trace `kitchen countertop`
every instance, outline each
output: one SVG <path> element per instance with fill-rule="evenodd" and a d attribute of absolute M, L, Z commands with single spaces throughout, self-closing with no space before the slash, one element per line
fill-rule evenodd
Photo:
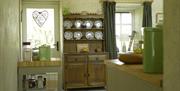
<path fill-rule="evenodd" d="M 18 67 L 48 67 L 61 66 L 61 61 L 60 60 L 57 60 L 53 61 L 19 61 L 18 63 Z"/>
<path fill-rule="evenodd" d="M 143 65 L 141 64 L 125 64 L 118 59 L 115 59 L 111 60 L 106 60 L 106 63 L 108 66 L 115 67 L 119 70 L 123 71 L 129 74 L 130 75 L 132 75 L 138 78 L 139 79 L 146 81 L 152 84 L 153 85 L 155 85 L 159 87 L 162 87 L 162 80 L 163 76 L 162 74 L 158 74 L 146 73 L 143 71 Z"/>

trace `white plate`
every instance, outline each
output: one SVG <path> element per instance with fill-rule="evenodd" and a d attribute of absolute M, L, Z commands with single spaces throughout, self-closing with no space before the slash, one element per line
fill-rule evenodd
<path fill-rule="evenodd" d="M 81 26 L 83 22 L 81 20 L 77 20 L 74 22 L 75 28 L 81 28 Z"/>
<path fill-rule="evenodd" d="M 94 39 L 94 33 L 90 31 L 86 32 L 86 37 L 89 41 L 90 40 Z"/>
<path fill-rule="evenodd" d="M 74 37 L 76 40 L 80 40 L 82 37 L 83 36 L 81 32 L 79 31 L 75 32 L 74 33 Z"/>
<path fill-rule="evenodd" d="M 95 38 L 99 40 L 103 39 L 103 33 L 101 31 L 97 31 L 96 33 L 95 31 Z"/>
<path fill-rule="evenodd" d="M 102 28 L 103 24 L 102 26 L 102 21 L 101 20 L 97 20 L 94 22 L 94 26 L 97 28 Z"/>
<path fill-rule="evenodd" d="M 72 40 L 73 38 L 73 33 L 68 31 L 67 30 L 64 34 L 64 38 L 67 40 Z"/>
<path fill-rule="evenodd" d="M 93 26 L 93 22 L 90 20 L 86 20 L 84 23 L 84 24 L 87 29 L 91 29 Z"/>
<path fill-rule="evenodd" d="M 63 25 L 65 29 L 70 29 L 73 25 L 72 21 L 68 20 L 65 20 Z"/>

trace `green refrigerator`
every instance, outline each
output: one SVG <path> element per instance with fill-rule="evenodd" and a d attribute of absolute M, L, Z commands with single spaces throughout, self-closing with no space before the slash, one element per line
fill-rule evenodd
<path fill-rule="evenodd" d="M 150 27 L 146 27 L 145 29 L 144 27 L 144 47 L 143 62 L 144 72 L 151 73 L 162 73 L 163 71 L 163 29 L 160 27 L 154 28 Z"/>

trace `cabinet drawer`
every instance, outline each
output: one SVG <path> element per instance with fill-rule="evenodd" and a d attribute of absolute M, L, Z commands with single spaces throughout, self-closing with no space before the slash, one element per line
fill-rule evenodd
<path fill-rule="evenodd" d="M 78 56 L 80 55 L 76 56 L 78 55 L 74 55 L 72 56 L 66 56 L 66 57 L 65 61 L 69 63 L 80 63 L 78 62 L 82 63 L 86 62 L 86 57 L 84 56 Z"/>
<path fill-rule="evenodd" d="M 89 55 L 88 58 L 89 61 L 104 61 L 106 59 L 106 55 Z"/>

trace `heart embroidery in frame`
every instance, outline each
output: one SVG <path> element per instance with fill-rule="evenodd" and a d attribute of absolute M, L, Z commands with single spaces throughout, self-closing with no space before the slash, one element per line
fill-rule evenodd
<path fill-rule="evenodd" d="M 48 12 L 46 11 L 45 10 L 40 12 L 35 10 L 32 14 L 32 16 L 34 20 L 40 28 L 41 27 L 43 26 L 43 25 L 46 21 L 48 17 Z"/>

